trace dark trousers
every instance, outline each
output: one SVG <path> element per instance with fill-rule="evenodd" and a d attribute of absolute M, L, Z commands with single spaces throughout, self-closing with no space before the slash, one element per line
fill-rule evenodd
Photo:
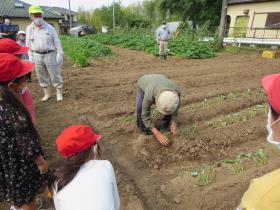
<path fill-rule="evenodd" d="M 142 114 L 142 105 L 145 93 L 144 93 L 139 87 L 137 91 L 136 104 L 136 111 L 137 121 L 137 125 L 140 130 L 144 132 L 148 132 L 149 131 L 145 126 L 143 122 L 141 114 Z M 165 115 L 161 121 L 161 126 L 163 129 L 167 129 L 169 127 L 172 117 L 172 115 Z"/>

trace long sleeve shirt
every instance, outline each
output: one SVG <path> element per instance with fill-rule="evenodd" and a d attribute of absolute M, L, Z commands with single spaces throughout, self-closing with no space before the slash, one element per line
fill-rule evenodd
<path fill-rule="evenodd" d="M 44 23 L 40 28 L 36 27 L 34 23 L 32 23 L 27 27 L 26 32 L 26 46 L 29 47 L 29 51 L 28 55 L 32 57 L 32 52 L 34 51 L 38 51 L 42 52 L 46 51 L 55 50 L 59 53 L 63 54 L 63 50 L 58 36 L 54 28 L 49 24 L 45 22 Z"/>
<path fill-rule="evenodd" d="M 155 102 L 156 98 L 165 90 L 172 90 L 177 92 L 180 98 L 180 94 L 181 92 L 179 86 L 172 81 L 168 79 L 165 75 L 155 74 L 149 74 L 142 76 L 138 81 L 138 88 L 140 88 L 144 93 L 144 98 L 142 104 L 142 114 L 141 114 L 143 122 L 146 128 L 150 129 L 154 128 L 154 125 L 151 120 L 151 106 L 156 103 Z M 172 115 L 172 120 L 175 121 L 178 115 L 179 105 L 177 109 Z"/>
<path fill-rule="evenodd" d="M 159 29 L 157 37 L 158 41 L 168 41 L 170 38 L 170 32 L 168 28 L 162 27 L 164 28 Z"/>

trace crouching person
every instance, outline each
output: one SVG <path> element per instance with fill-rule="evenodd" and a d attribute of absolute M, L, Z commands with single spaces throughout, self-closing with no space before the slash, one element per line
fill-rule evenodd
<path fill-rule="evenodd" d="M 65 129 L 61 135 L 57 138 L 56 143 L 58 151 L 63 157 L 67 159 L 65 166 L 60 169 L 56 172 L 56 179 L 53 185 L 53 196 L 56 210 L 80 210 L 84 209 L 89 210 L 119 210 L 120 206 L 119 196 L 114 171 L 110 162 L 105 160 L 99 160 L 101 153 L 101 149 L 98 143 L 101 138 L 101 136 L 93 132 L 90 127 L 83 125 L 74 125 L 76 126 L 71 126 Z"/>
<path fill-rule="evenodd" d="M 159 112 L 164 115 L 161 126 L 163 129 L 167 129 L 170 125 L 171 134 L 176 135 L 177 131 L 177 126 L 176 119 L 178 115 L 180 96 L 180 88 L 172 81 L 168 79 L 165 75 L 155 74 L 148 74 L 141 77 L 138 81 L 138 89 L 136 103 L 137 126 L 138 126 L 140 130 L 147 134 L 151 131 L 155 137 L 162 145 L 167 146 L 169 145 L 169 141 L 167 137 L 160 132 L 155 126 L 151 120 L 151 107 L 154 103 Z"/>

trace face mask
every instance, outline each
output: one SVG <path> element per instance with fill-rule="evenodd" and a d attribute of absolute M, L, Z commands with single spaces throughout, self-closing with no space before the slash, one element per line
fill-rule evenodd
<path fill-rule="evenodd" d="M 280 121 L 280 117 L 279 119 L 272 123 L 270 127 L 269 135 L 267 137 L 267 141 L 268 143 L 276 145 L 279 150 L 280 150 L 280 140 L 276 139 L 273 139 L 273 131 L 271 127 L 275 124 Z"/>
<path fill-rule="evenodd" d="M 36 26 L 42 26 L 44 22 L 43 18 L 35 18 L 34 23 Z"/>
<path fill-rule="evenodd" d="M 8 25 L 10 24 L 10 20 L 9 19 L 5 19 L 4 22 L 7 26 Z"/>
<path fill-rule="evenodd" d="M 97 145 L 96 143 L 93 147 L 94 160 L 98 159 L 97 158 Z"/>
<path fill-rule="evenodd" d="M 20 36 L 19 39 L 21 41 L 25 41 L 27 39 L 23 36 Z"/>

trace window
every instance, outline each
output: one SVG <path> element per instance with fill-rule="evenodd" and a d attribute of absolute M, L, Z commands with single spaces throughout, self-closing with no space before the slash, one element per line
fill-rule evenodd
<path fill-rule="evenodd" d="M 280 28 L 280 12 L 275 12 L 271 13 L 268 13 L 265 26 L 267 28 Z"/>
<path fill-rule="evenodd" d="M 14 4 L 15 8 L 24 8 L 24 7 L 23 3 L 17 2 Z"/>

